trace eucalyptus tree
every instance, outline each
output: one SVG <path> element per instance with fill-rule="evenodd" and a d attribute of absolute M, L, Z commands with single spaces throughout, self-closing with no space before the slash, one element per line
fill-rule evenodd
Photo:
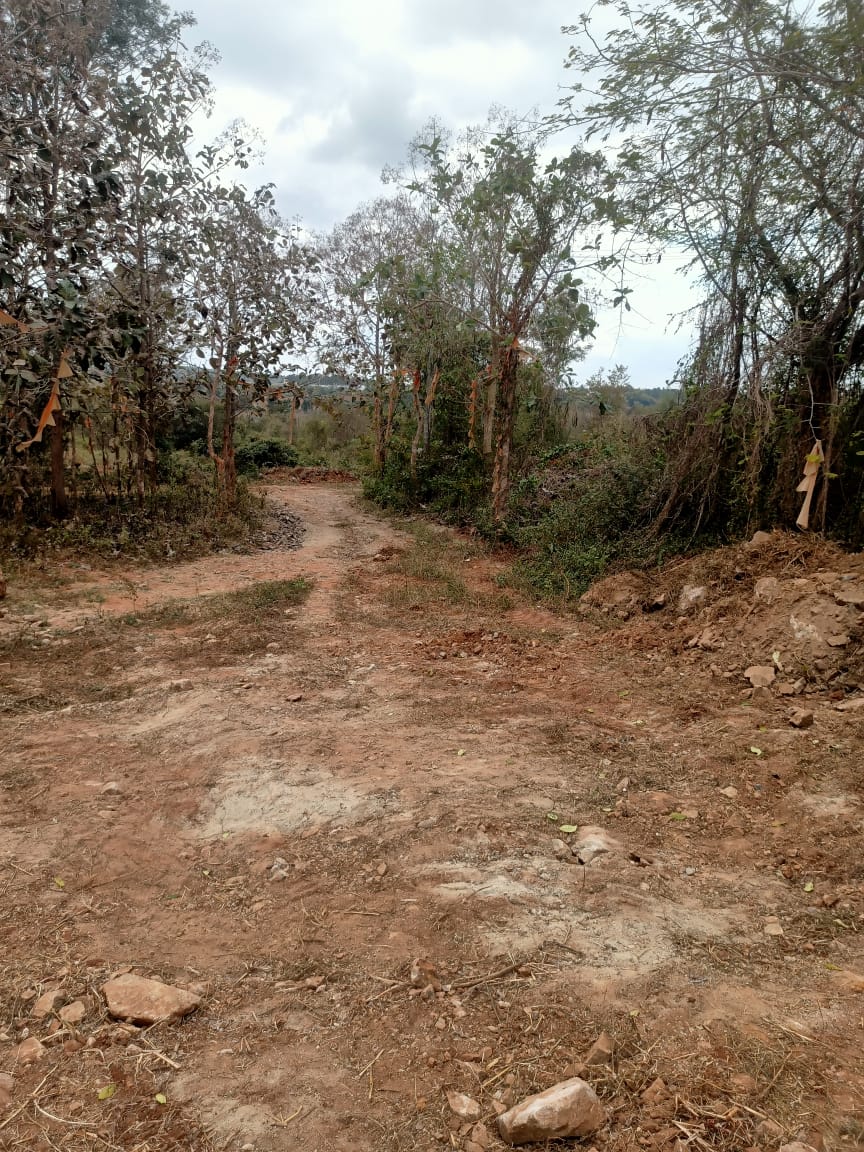
<path fill-rule="evenodd" d="M 711 0 L 674 0 L 662 5 L 622 0 L 603 9 L 604 27 L 612 10 L 620 22 L 613 32 L 596 33 L 590 17 L 566 32 L 577 38 L 568 62 L 582 77 L 565 106 L 565 119 L 609 140 L 617 155 L 620 182 L 642 233 L 658 243 L 687 248 L 702 279 L 707 307 L 691 378 L 709 423 L 697 421 L 685 444 L 665 512 L 689 508 L 695 491 L 697 518 L 710 514 L 729 469 L 737 466 L 743 435 L 754 494 L 768 511 L 794 518 L 794 486 L 814 438 L 824 442 L 826 462 L 818 509 L 819 524 L 825 525 L 829 476 L 838 456 L 837 431 L 844 404 L 859 402 L 864 350 L 864 10 L 861 0 L 829 0 L 819 5 L 794 5 L 778 0 L 742 0 L 722 5 Z"/>

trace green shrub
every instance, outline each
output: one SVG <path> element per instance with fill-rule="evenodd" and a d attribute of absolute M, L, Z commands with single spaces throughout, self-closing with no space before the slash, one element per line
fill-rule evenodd
<path fill-rule="evenodd" d="M 238 474 L 255 476 L 264 468 L 279 467 L 283 466 L 292 467 L 298 463 L 298 454 L 294 448 L 282 440 L 269 438 L 265 439 L 252 438 L 235 449 L 235 463 Z"/>

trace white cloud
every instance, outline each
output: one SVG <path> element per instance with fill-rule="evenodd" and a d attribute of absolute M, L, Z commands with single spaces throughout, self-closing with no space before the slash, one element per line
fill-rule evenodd
<path fill-rule="evenodd" d="M 534 107 L 551 112 L 563 86 L 573 81 L 562 65 L 569 45 L 559 28 L 579 19 L 571 0 L 368 0 L 364 3 L 348 0 L 292 0 L 277 6 L 266 0 L 196 0 L 197 38 L 209 40 L 223 57 L 213 76 L 217 91 L 214 113 L 203 135 L 212 136 L 239 116 L 258 128 L 266 139 L 266 157 L 242 177 L 249 186 L 273 181 L 280 209 L 287 216 L 299 215 L 311 228 L 324 230 L 379 193 L 382 167 L 402 162 L 412 137 L 432 115 L 456 130 L 482 121 L 493 103 L 525 113 Z M 688 338 L 667 330 L 667 313 L 693 302 L 689 292 L 665 265 L 634 290 L 634 310 L 619 333 L 617 314 L 604 317 L 590 364 L 630 363 L 634 383 L 656 384 L 671 376 Z"/>

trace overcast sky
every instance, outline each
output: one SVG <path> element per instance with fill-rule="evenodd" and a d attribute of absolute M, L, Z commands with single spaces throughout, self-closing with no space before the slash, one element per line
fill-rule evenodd
<path fill-rule="evenodd" d="M 287 216 L 300 216 L 307 227 L 324 230 L 379 193 L 381 168 L 403 161 L 409 141 L 432 115 L 455 129 L 483 121 L 492 103 L 516 110 L 552 110 L 569 76 L 562 65 L 569 45 L 561 25 L 578 23 L 583 0 L 294 0 L 192 0 L 198 27 L 189 39 L 208 40 L 222 56 L 213 76 L 217 91 L 211 134 L 240 116 L 261 131 L 267 151 L 262 165 L 243 177 L 250 186 L 268 181 L 275 182 L 280 210 Z M 659 386 L 670 378 L 689 341 L 668 318 L 693 302 L 686 285 L 665 263 L 661 273 L 633 286 L 633 309 L 622 330 L 617 314 L 603 315 L 595 346 L 579 374 L 625 362 L 636 386 Z"/>

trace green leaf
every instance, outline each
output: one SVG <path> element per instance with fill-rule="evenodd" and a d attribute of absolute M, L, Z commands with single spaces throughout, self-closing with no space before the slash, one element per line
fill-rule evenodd
<path fill-rule="evenodd" d="M 687 818 L 684 813 L 678 812 L 672 812 L 669 817 L 671 820 L 680 821 L 685 821 Z"/>
<path fill-rule="evenodd" d="M 577 832 L 579 829 L 579 825 L 565 824 L 560 826 L 559 831 L 568 834 Z"/>
<path fill-rule="evenodd" d="M 549 812 L 547 815 L 547 820 L 554 822 L 558 822 L 559 818 L 558 814 L 554 812 Z"/>
<path fill-rule="evenodd" d="M 100 1101 L 103 1101 L 109 1099 L 115 1095 L 116 1091 L 116 1085 L 110 1084 L 98 1089 L 97 1096 Z"/>
<path fill-rule="evenodd" d="M 167 1097 L 162 1093 L 158 1093 L 155 1097 L 156 1102 L 161 1105 L 167 1104 Z"/>
<path fill-rule="evenodd" d="M 804 886 L 804 891 L 807 893 L 813 893 L 815 886 L 813 881 L 808 881 Z"/>

